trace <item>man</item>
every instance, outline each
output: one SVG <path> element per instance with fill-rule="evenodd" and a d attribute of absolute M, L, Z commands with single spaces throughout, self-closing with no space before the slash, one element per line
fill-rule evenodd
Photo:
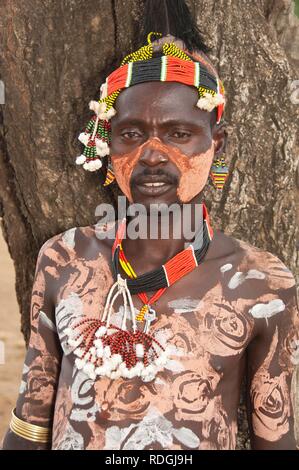
<path fill-rule="evenodd" d="M 161 238 L 161 231 L 165 220 L 162 212 L 159 217 L 158 238 L 134 239 L 122 236 L 124 225 L 119 224 L 116 240 L 100 236 L 96 226 L 73 228 L 48 240 L 41 248 L 37 262 L 31 305 L 32 330 L 19 396 L 9 431 L 4 440 L 4 449 L 234 449 L 236 445 L 237 411 L 242 380 L 246 378 L 252 449 L 296 449 L 294 425 L 295 366 L 298 362 L 298 309 L 294 277 L 281 261 L 272 254 L 213 229 L 204 204 L 203 215 L 197 212 L 213 161 L 221 158 L 226 142 L 225 126 L 221 119 L 221 99 L 216 100 L 210 112 L 198 105 L 198 89 L 177 80 L 136 80 L 136 84 L 120 91 L 110 101 L 111 142 L 107 139 L 116 180 L 129 202 L 142 204 L 147 211 L 142 223 L 150 230 L 148 215 L 151 205 L 187 204 L 191 209 L 191 225 L 201 218 L 203 238 L 200 247 L 185 248 L 186 238 L 181 230 L 180 237 Z M 88 169 L 98 169 L 100 157 L 106 155 L 107 146 L 102 145 L 102 156 L 96 146 L 95 138 L 103 109 L 94 105 L 97 115 L 83 140 L 88 148 L 80 161 Z M 180 41 L 167 37 L 155 42 L 156 59 L 163 56 L 162 46 L 169 41 L 183 47 Z M 205 54 L 197 52 L 189 55 L 209 67 Z M 177 227 L 182 217 L 179 212 L 169 219 L 171 228 Z M 100 103 L 113 93 L 103 87 Z M 146 73 L 152 73 L 154 61 Z"/>

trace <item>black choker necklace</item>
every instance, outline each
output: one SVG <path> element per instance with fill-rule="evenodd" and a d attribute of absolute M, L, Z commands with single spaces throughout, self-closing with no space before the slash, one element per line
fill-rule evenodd
<path fill-rule="evenodd" d="M 118 229 L 112 252 L 112 262 L 115 279 L 119 273 L 120 265 L 130 278 L 126 280 L 128 289 L 132 295 L 144 292 L 157 290 L 167 288 L 182 277 L 190 272 L 202 261 L 206 254 L 213 236 L 213 230 L 210 224 L 207 210 L 205 204 L 203 204 L 203 223 L 195 236 L 194 240 L 187 248 L 180 252 L 160 267 L 137 277 L 132 267 L 126 258 L 122 248 L 122 237 L 120 234 L 124 234 L 124 226 L 127 220 L 123 220 Z"/>

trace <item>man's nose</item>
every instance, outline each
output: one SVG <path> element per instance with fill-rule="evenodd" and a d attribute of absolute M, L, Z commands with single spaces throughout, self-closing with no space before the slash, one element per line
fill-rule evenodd
<path fill-rule="evenodd" d="M 151 146 L 147 146 L 149 147 L 144 148 L 139 160 L 140 163 L 144 165 L 151 166 L 155 166 L 169 162 L 168 161 L 168 157 L 164 150 L 162 150 L 158 148 L 154 148 Z"/>

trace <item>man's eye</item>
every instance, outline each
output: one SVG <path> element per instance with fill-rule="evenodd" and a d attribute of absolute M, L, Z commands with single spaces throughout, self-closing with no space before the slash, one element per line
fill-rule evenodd
<path fill-rule="evenodd" d="M 175 131 L 172 135 L 173 137 L 181 139 L 190 137 L 191 134 L 189 132 L 181 131 Z"/>
<path fill-rule="evenodd" d="M 132 131 L 126 131 L 121 134 L 121 136 L 128 139 L 132 139 L 140 137 L 140 134 L 138 132 Z"/>

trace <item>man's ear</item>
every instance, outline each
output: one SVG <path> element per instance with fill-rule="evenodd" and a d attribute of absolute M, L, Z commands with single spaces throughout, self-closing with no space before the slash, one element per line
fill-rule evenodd
<path fill-rule="evenodd" d="M 226 128 L 226 123 L 224 120 L 223 122 L 217 125 L 217 124 L 214 125 L 212 133 L 214 142 L 215 142 L 215 154 L 214 152 L 215 158 L 221 157 L 220 156 L 224 153 L 225 153 L 227 142 L 228 134 Z"/>

